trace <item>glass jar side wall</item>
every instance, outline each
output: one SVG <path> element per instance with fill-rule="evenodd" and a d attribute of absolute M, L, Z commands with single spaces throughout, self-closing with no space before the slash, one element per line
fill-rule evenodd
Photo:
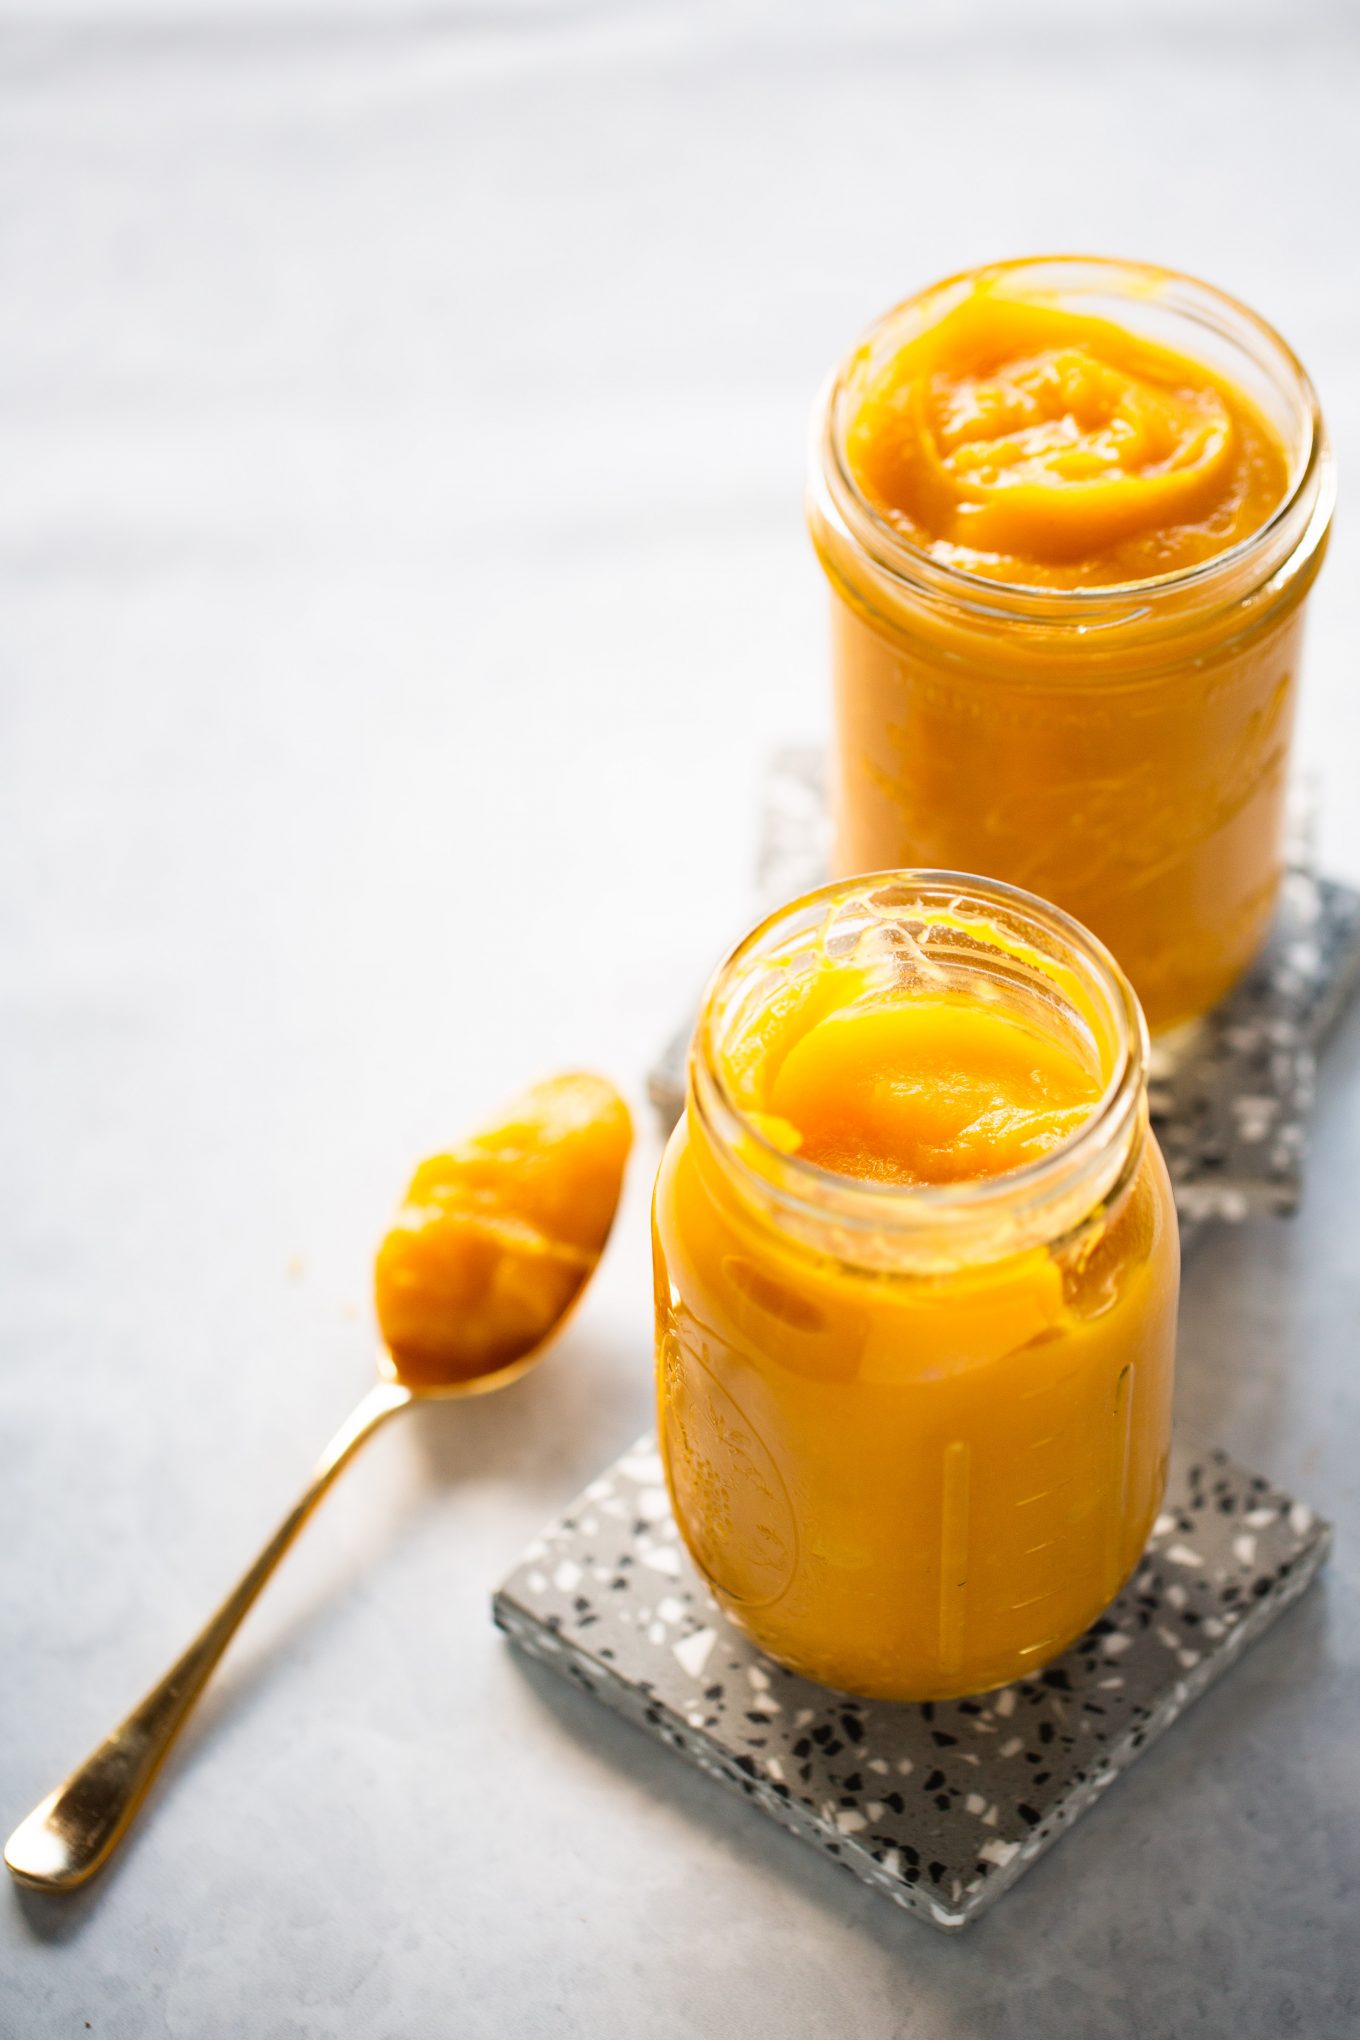
<path fill-rule="evenodd" d="M 659 1428 L 672 1501 L 685 1542 L 725 1609 L 774 1657 L 826 1685 L 888 1699 L 948 1697 L 1007 1682 L 1058 1654 L 1112 1599 L 1136 1565 L 1162 1497 L 1169 1443 L 1178 1269 L 1175 1213 L 1161 1155 L 1149 1136 L 1117 1210 L 1099 1232 L 983 1270 L 936 1278 L 865 1278 L 795 1248 L 722 1191 L 691 1113 L 674 1131 L 658 1180 L 654 1209 Z"/>

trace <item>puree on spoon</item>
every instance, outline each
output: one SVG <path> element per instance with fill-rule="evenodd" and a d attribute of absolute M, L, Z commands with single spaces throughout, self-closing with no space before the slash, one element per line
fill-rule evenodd
<path fill-rule="evenodd" d="M 573 1072 L 532 1085 L 492 1122 L 420 1165 L 375 1260 L 375 1302 L 380 1328 L 398 1378 L 414 1386 L 461 1382 L 502 1372 L 533 1352 L 564 1317 L 596 1265 L 611 1228 L 632 1137 L 628 1109 L 614 1087 L 598 1076 Z"/>

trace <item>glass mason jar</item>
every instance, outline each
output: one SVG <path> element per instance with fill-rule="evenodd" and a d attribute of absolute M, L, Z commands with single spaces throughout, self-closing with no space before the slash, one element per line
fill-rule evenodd
<path fill-rule="evenodd" d="M 688 1549 L 726 1611 L 775 1659 L 823 1683 L 852 1693 L 899 1700 L 954 1696 L 1005 1683 L 1058 1654 L 1097 1617 L 1133 1572 L 1164 1493 L 1170 1433 L 1180 1246 L 1168 1177 L 1147 1117 L 1145 1026 L 1129 983 L 1103 947 L 1059 910 L 999 883 L 948 874 L 907 872 L 827 886 L 774 913 L 733 951 L 709 985 L 692 1046 L 687 1104 L 660 1165 L 653 1206 L 659 1430 L 673 1509 Z M 924 1186 L 851 1178 L 785 1151 L 737 1096 L 752 1048 L 848 953 L 891 970 L 894 998 L 939 991 L 1011 1017 L 1078 1052 L 1101 1090 L 1078 1130 L 1035 1162 L 993 1177 Z"/>
<path fill-rule="evenodd" d="M 1280 336 L 1247 308 L 1199 281 L 1152 267 L 1079 257 L 1014 262 L 955 278 L 897 307 L 871 329 L 831 376 L 814 414 L 808 515 L 813 540 L 831 585 L 835 731 L 832 771 L 833 871 L 846 874 L 921 864 L 984 871 L 1056 901 L 1104 940 L 1133 981 L 1154 1032 L 1203 1013 L 1229 989 L 1265 940 L 1282 871 L 1283 808 L 1306 598 L 1325 551 L 1335 491 L 1322 415 L 1305 371 Z M 935 558 L 903 536 L 856 486 L 846 440 L 866 388 L 908 341 L 934 326 L 984 277 L 1035 304 L 1099 317 L 1196 360 L 1251 399 L 1278 435 L 1289 461 L 1286 497 L 1254 534 L 1192 567 L 1125 584 L 1050 588 L 998 581 Z"/>

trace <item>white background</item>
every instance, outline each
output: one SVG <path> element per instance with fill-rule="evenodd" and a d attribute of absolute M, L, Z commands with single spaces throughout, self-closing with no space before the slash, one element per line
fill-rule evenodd
<path fill-rule="evenodd" d="M 1182 1414 L 1353 1528 L 1318 1593 L 971 1936 L 945 1943 L 510 1655 L 487 1622 L 488 1591 L 544 1517 L 650 1420 L 647 1063 L 748 911 L 758 780 L 771 744 L 824 732 L 823 588 L 800 522 L 806 412 L 824 370 L 871 315 L 950 269 L 1054 248 L 1132 254 L 1202 273 L 1272 317 L 1313 371 L 1339 452 L 1343 508 L 1315 604 L 1299 749 L 1322 783 L 1325 863 L 1360 881 L 1359 538 L 1346 485 L 1360 470 L 1360 20 L 1346 4 L 580 5 L 100 4 L 0 16 L 0 1828 L 38 1799 L 177 1650 L 257 1542 L 368 1376 L 368 1259 L 411 1164 L 533 1074 L 581 1060 L 613 1073 L 640 1106 L 629 1202 L 590 1304 L 541 1373 L 488 1405 L 406 1419 L 353 1469 L 243 1636 L 143 1826 L 100 1887 L 61 1906 L 0 1894 L 0 2034 L 184 2040 L 854 2033 L 857 2038 L 1342 2035 L 1360 2019 L 1357 1668 L 1360 1027 L 1334 1045 L 1304 1215 L 1205 1244 L 1186 1284 Z"/>

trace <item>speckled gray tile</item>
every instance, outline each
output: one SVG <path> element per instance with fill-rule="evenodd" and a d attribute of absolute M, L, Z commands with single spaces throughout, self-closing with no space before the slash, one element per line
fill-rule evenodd
<path fill-rule="evenodd" d="M 520 1647 L 568 1677 L 909 1910 L 942 1929 L 960 1929 L 988 1907 L 1304 1590 L 1326 1557 L 1331 1529 L 1308 1508 L 1217 1452 L 1181 1442 L 1174 1451 L 1167 1500 L 1138 1571 L 1123 1594 L 1070 1651 L 1032 1679 L 973 1699 L 913 1705 L 861 1702 L 821 1689 L 770 1660 L 723 1615 L 689 1560 L 670 1513 L 655 1443 L 646 1437 L 595 1481 L 530 1548 L 494 1597 L 494 1618 Z"/>
<path fill-rule="evenodd" d="M 1360 891 L 1316 875 L 1306 826 L 1297 827 L 1275 927 L 1263 955 L 1224 1003 L 1201 1022 L 1154 1046 L 1150 1092 L 1152 1116 L 1170 1170 L 1185 1238 L 1208 1220 L 1237 1221 L 1259 1213 L 1290 1213 L 1299 1202 L 1317 1053 L 1360 979 Z M 757 873 L 758 903 L 773 905 L 824 882 L 827 858 L 824 755 L 816 749 L 788 747 L 772 755 L 766 786 Z M 673 1124 L 683 1106 L 689 1023 L 674 1036 L 649 1075 L 649 1095 L 665 1128 Z"/>
<path fill-rule="evenodd" d="M 1291 1213 L 1300 1194 L 1318 1051 L 1354 989 L 1360 966 L 1360 894 L 1295 863 L 1287 875 L 1273 934 L 1265 952 L 1224 1003 L 1169 1045 L 1155 1045 L 1149 1098 L 1183 1220 L 1240 1220 L 1260 1212 Z"/>

